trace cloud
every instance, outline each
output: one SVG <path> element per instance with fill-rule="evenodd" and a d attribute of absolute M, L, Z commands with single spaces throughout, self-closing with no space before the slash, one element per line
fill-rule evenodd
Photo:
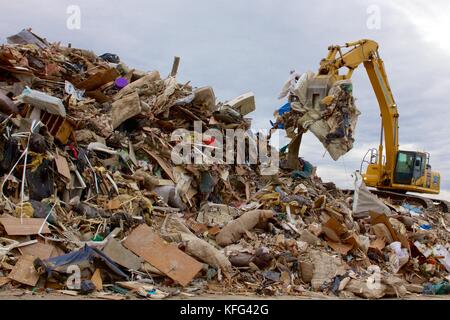
<path fill-rule="evenodd" d="M 0 7 L 3 14 L 0 23 L 0 41 L 26 27 L 33 27 L 35 31 L 53 41 L 71 42 L 75 47 L 88 48 L 99 54 L 106 52 L 117 53 L 128 65 L 145 70 L 158 69 L 163 75 L 169 73 L 174 54 L 181 56 L 179 82 L 191 81 L 195 86 L 212 85 L 219 99 L 226 100 L 251 90 L 256 94 L 257 111 L 251 114 L 257 127 L 268 127 L 274 110 L 283 103 L 276 98 L 291 69 L 301 72 L 309 70 L 316 71 L 320 60 L 326 55 L 328 46 L 366 38 L 375 39 L 380 45 L 380 51 L 400 113 L 400 145 L 430 152 L 433 169 L 441 172 L 443 193 L 447 197 L 450 190 L 450 150 L 446 144 L 450 131 L 448 124 L 450 113 L 448 94 L 450 66 L 447 62 L 449 50 L 447 33 L 448 27 L 447 16 L 449 6 L 447 1 L 411 1 L 363 0 L 351 0 L 340 3 L 330 0 L 324 0 L 318 4 L 293 0 L 279 1 L 250 0 L 246 1 L 173 0 L 162 1 L 97 1 L 63 0 L 59 1 L 41 0 L 38 8 L 29 1 L 1 2 Z M 358 107 L 362 112 L 357 126 L 354 149 L 336 163 L 328 156 L 319 141 L 309 133 L 303 140 L 299 155 L 317 165 L 324 180 L 335 181 L 341 186 L 348 187 L 349 173 L 359 168 L 362 159 L 368 148 L 377 147 L 379 143 L 380 123 L 378 104 L 363 67 L 359 67 L 354 73 L 353 82 Z M 82 17 L 80 30 L 67 30 L 66 25 L 66 9 L 68 5 L 80 5 Z M 367 29 L 368 5 L 379 5 L 381 29 Z"/>

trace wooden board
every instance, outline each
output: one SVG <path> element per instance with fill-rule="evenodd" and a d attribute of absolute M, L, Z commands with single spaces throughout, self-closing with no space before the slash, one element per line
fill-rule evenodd
<path fill-rule="evenodd" d="M 37 257 L 43 260 L 50 258 L 54 249 L 53 245 L 37 242 L 39 243 L 36 243 L 18 248 L 22 255 L 31 255 L 35 257 Z"/>
<path fill-rule="evenodd" d="M 9 273 L 8 277 L 13 280 L 30 286 L 35 286 L 39 279 L 39 275 L 36 271 L 33 264 L 35 257 L 28 255 L 22 255 L 19 259 L 14 267 L 10 273 Z"/>
<path fill-rule="evenodd" d="M 115 79 L 121 75 L 118 72 L 115 68 L 110 68 L 110 69 L 99 71 L 83 81 L 75 84 L 77 88 L 81 89 L 85 89 L 87 91 L 92 91 L 109 82 L 114 81 L 114 78 Z"/>
<path fill-rule="evenodd" d="M 111 112 L 112 127 L 115 129 L 121 124 L 125 121 L 139 114 L 142 110 L 141 108 L 139 96 L 137 92 L 135 92 L 124 97 L 112 103 Z"/>
<path fill-rule="evenodd" d="M 136 270 L 140 269 L 142 263 L 142 259 L 137 256 L 129 250 L 123 247 L 121 243 L 114 238 L 110 238 L 104 248 L 103 253 L 107 255 L 111 259 L 115 262 L 124 267 L 128 269 Z"/>
<path fill-rule="evenodd" d="M 94 284 L 96 288 L 96 290 L 100 291 L 103 290 L 103 285 L 101 273 L 101 269 L 99 269 L 97 268 L 91 278 L 91 280 Z"/>
<path fill-rule="evenodd" d="M 124 242 L 123 245 L 129 249 L 149 263 L 174 280 L 185 286 L 191 281 L 202 268 L 202 264 L 180 250 L 175 246 L 165 242 L 147 225 L 142 224 L 135 229 L 134 229 Z"/>
<path fill-rule="evenodd" d="M 2 223 L 8 235 L 33 235 L 38 234 L 39 230 L 46 219 L 38 218 L 23 218 L 21 223 L 21 218 L 9 217 L 5 217 L 0 219 L 0 223 Z M 50 233 L 47 223 L 46 223 L 43 228 L 41 234 Z"/>

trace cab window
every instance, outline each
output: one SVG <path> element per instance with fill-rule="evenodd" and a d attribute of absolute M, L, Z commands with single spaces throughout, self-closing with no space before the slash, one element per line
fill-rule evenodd
<path fill-rule="evenodd" d="M 415 156 L 414 152 L 399 151 L 397 155 L 397 159 L 394 177 L 395 183 L 406 184 L 410 184 L 413 176 L 413 172 L 415 164 Z"/>

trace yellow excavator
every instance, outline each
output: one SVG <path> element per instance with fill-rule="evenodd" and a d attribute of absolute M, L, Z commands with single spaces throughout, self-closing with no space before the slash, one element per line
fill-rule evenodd
<path fill-rule="evenodd" d="M 388 81 L 383 62 L 378 53 L 378 45 L 375 41 L 364 39 L 355 42 L 347 43 L 342 46 L 333 45 L 328 48 L 328 56 L 321 61 L 319 70 L 309 85 L 308 90 L 313 91 L 307 94 L 314 99 L 314 97 L 319 101 L 325 96 L 333 83 L 339 80 L 350 79 L 354 71 L 360 64 L 364 65 L 377 99 L 381 114 L 382 127 L 379 148 L 369 150 L 362 161 L 369 163 L 363 177 L 364 181 L 367 186 L 376 188 L 380 190 L 398 193 L 415 192 L 422 193 L 439 194 L 440 188 L 440 174 L 431 170 L 429 153 L 422 152 L 399 150 L 398 136 L 399 128 L 398 123 L 399 113 Z M 347 72 L 340 75 L 338 70 L 347 67 Z"/>

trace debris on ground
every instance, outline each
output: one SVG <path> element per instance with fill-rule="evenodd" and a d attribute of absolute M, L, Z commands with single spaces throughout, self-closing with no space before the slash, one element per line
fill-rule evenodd
<path fill-rule="evenodd" d="M 170 296 L 211 294 L 276 295 L 305 295 L 318 292 L 336 297 L 358 297 L 367 298 L 402 297 L 408 294 L 449 294 L 449 214 L 414 203 L 376 197 L 363 184 L 355 191 L 341 190 L 319 178 L 313 165 L 296 154 L 281 152 L 279 172 L 274 175 L 263 175 L 259 166 L 251 164 L 177 164 L 170 155 L 180 142 L 171 138 L 176 129 L 194 130 L 194 121 L 201 121 L 205 130 L 249 129 L 252 120 L 245 117 L 256 108 L 254 95 L 250 91 L 224 102 L 218 102 L 211 87 L 196 88 L 189 82 L 177 83 L 178 57 L 169 76 L 163 78 L 157 70 L 146 72 L 128 67 L 116 54 L 106 53 L 99 56 L 90 51 L 52 43 L 24 29 L 0 47 L 0 164 L 1 183 L 0 196 L 0 290 L 22 289 L 45 293 L 54 291 L 69 295 L 82 294 L 117 300 L 133 296 L 148 299 L 162 299 Z M 294 139 L 296 127 L 311 130 L 325 146 L 334 159 L 351 150 L 358 111 L 353 102 L 351 82 L 339 82 L 312 106 L 307 103 L 306 82 L 311 80 L 310 72 L 302 75 L 293 74 L 280 96 L 295 95 L 277 120 Z M 194 158 L 218 142 L 206 133 L 187 156 Z"/>

